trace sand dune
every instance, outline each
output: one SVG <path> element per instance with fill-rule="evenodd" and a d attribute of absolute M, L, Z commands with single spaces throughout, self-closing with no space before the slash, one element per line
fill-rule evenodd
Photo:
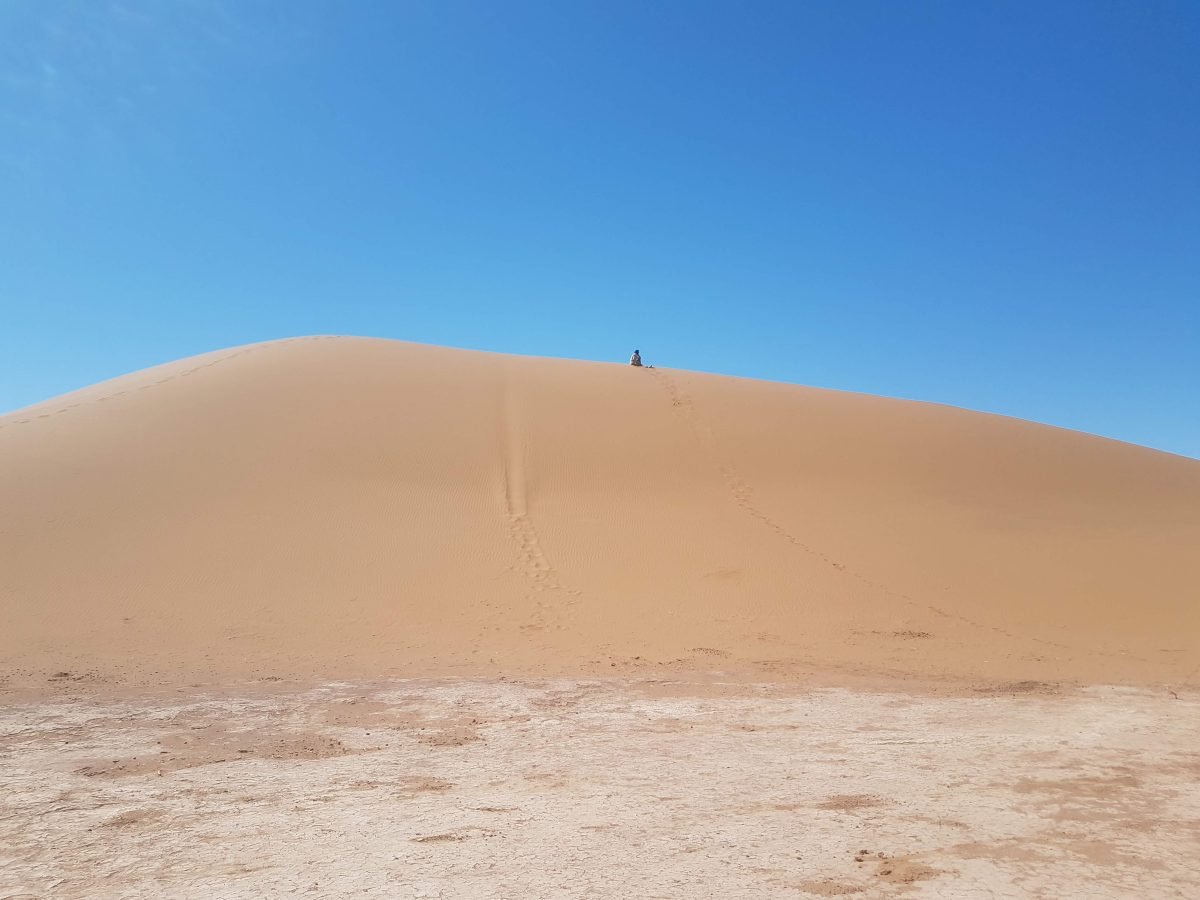
<path fill-rule="evenodd" d="M 672 370 L 505 356 L 367 339 L 306 337 L 217 352 L 119 378 L 0 418 L 0 659 L 10 681 L 84 677 L 138 683 L 274 677 L 371 677 L 404 674 L 726 672 L 770 677 L 893 676 L 993 683 L 1060 680 L 1181 684 L 1200 675 L 1200 462 L 1064 430 L 940 406 Z"/>

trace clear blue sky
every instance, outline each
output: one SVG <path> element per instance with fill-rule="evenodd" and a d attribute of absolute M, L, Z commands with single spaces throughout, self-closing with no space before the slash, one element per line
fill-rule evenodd
<path fill-rule="evenodd" d="M 301 0 L 3 0 L 0 16 L 0 411 L 142 367 L 223 346 L 306 333 L 351 333 L 521 353 L 623 361 L 636 345 L 651 363 L 931 400 L 1059 424 L 1200 458 L 1200 4 L 1193 2 L 562 2 L 305 2 Z"/>

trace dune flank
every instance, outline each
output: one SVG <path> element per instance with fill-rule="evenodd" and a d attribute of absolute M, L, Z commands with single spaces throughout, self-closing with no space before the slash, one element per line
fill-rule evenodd
<path fill-rule="evenodd" d="M 1058 681 L 1185 684 L 1200 675 L 1200 462 L 1061 429 L 942 406 L 680 371 L 490 354 L 371 339 L 302 337 L 218 352 L 139 372 L 0 417 L 0 656 L 9 682 L 86 679 L 142 685 L 228 679 L 426 675 L 722 672 L 768 678 L 860 676 L 979 682 L 1016 690 Z"/>

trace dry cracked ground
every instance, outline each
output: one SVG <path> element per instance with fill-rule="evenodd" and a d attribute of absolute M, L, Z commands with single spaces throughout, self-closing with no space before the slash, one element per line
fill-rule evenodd
<path fill-rule="evenodd" d="M 0 897 L 160 897 L 633 898 L 1056 898 L 1200 897 L 1200 697 L 1122 688 L 1057 689 L 1026 683 L 944 696 L 759 685 L 692 685 L 661 682 L 453 680 L 295 687 L 269 683 L 221 693 L 199 689 L 123 698 L 99 693 L 65 672 L 53 698 L 23 698 L 12 691 L 0 711 Z"/>

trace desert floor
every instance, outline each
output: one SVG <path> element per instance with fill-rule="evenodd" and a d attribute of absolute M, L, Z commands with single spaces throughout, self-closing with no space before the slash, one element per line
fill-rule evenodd
<path fill-rule="evenodd" d="M 0 897 L 254 897 L 287 895 L 422 898 L 749 897 L 1197 897 L 1200 888 L 1200 693 L 1112 687 L 1066 688 L 1027 682 L 924 692 L 631 679 L 558 680 L 450 679 L 293 685 L 269 682 L 218 691 L 199 687 L 120 695 L 65 674 L 46 696 L 12 694 L 0 712 Z"/>

